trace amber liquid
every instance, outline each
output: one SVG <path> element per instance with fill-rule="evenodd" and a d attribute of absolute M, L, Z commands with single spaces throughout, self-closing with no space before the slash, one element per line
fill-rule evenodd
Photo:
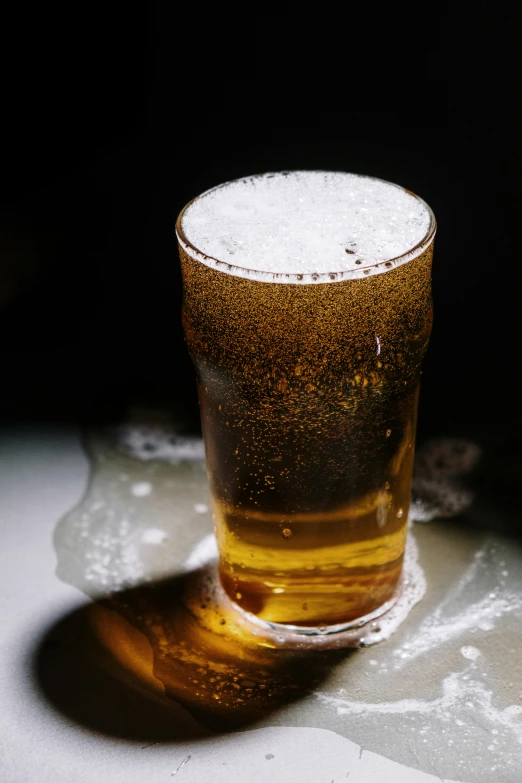
<path fill-rule="evenodd" d="M 417 395 L 413 389 L 394 409 L 389 399 L 383 411 L 382 399 L 370 400 L 372 395 L 365 391 L 367 413 L 373 426 L 361 427 L 364 420 L 360 404 L 357 416 L 347 412 L 337 398 L 339 413 L 330 415 L 320 427 L 304 420 L 301 431 L 293 429 L 291 435 L 280 425 L 282 413 L 272 410 L 273 424 L 268 438 L 260 425 L 267 417 L 266 411 L 230 411 L 226 402 L 215 406 L 212 394 L 203 387 L 200 400 L 207 443 L 219 438 L 219 455 L 209 449 L 208 461 L 214 493 L 214 514 L 221 558 L 220 571 L 225 590 L 240 607 L 266 621 L 301 626 L 334 625 L 361 618 L 391 600 L 400 575 L 404 549 L 410 494 Z M 234 502 L 222 500 L 221 485 L 233 490 Z M 288 418 L 296 400 L 286 402 L 285 411 Z M 351 390 L 352 398 L 362 398 L 362 389 Z M 235 420 L 239 413 L 243 424 Z"/>
<path fill-rule="evenodd" d="M 311 629 L 350 623 L 378 611 L 393 598 L 401 573 L 409 504 L 420 368 L 431 328 L 430 251 L 392 271 L 370 278 L 318 285 L 276 285 L 232 276 L 207 267 L 181 253 L 184 281 L 184 329 L 198 376 L 200 403 L 219 552 L 221 580 L 231 600 L 260 620 Z"/>

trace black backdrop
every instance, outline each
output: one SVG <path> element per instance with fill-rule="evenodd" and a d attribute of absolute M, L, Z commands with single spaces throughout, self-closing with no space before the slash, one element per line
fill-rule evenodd
<path fill-rule="evenodd" d="M 261 171 L 297 168 L 337 169 L 372 174 L 401 184 L 422 196 L 433 207 L 439 222 L 434 268 L 435 327 L 425 368 L 420 417 L 420 437 L 449 434 L 494 439 L 510 437 L 521 425 L 517 372 L 519 360 L 518 216 L 521 207 L 516 27 L 504 8 L 477 10 L 460 20 L 442 4 L 410 11 L 370 6 L 364 16 L 332 4 L 308 11 L 303 4 L 281 3 L 276 11 L 252 5 L 239 12 L 201 5 L 182 12 L 177 4 L 149 4 L 147 14 L 95 3 L 63 14 L 43 6 L 37 15 L 21 6 L 5 15 L 2 26 L 4 87 L 1 158 L 0 331 L 3 347 L 0 415 L 5 422 L 47 420 L 85 421 L 120 416 L 129 404 L 176 406 L 195 414 L 194 381 L 180 331 L 180 280 L 173 226 L 176 215 L 189 198 L 224 180 Z"/>

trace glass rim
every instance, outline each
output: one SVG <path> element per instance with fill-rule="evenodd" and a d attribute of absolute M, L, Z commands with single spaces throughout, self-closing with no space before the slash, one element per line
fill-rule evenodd
<path fill-rule="evenodd" d="M 221 183 L 201 193 L 189 201 L 181 210 L 176 220 L 175 229 L 179 244 L 189 256 L 209 267 L 230 275 L 260 282 L 291 284 L 308 284 L 329 283 L 352 279 L 365 279 L 373 275 L 389 272 L 420 255 L 428 248 L 433 241 L 437 228 L 436 218 L 431 208 L 420 196 L 404 187 L 384 179 L 369 175 L 318 169 L 303 170 L 297 169 L 285 171 L 261 173 L 238 178 Z M 280 273 L 254 270 L 224 261 L 209 255 L 200 250 L 186 237 L 181 224 L 185 213 L 192 204 L 210 193 L 236 182 L 244 182 L 272 175 L 296 173 L 306 171 L 321 173 L 349 173 L 357 177 L 384 183 L 399 189 L 410 195 L 423 205 L 429 216 L 428 228 L 423 238 L 404 254 L 356 269 L 333 272 L 309 273 Z"/>

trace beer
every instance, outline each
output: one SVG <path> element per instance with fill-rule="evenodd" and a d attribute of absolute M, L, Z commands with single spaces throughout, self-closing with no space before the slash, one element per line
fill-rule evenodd
<path fill-rule="evenodd" d="M 180 215 L 177 226 L 183 277 L 183 326 L 196 372 L 223 587 L 231 599 L 245 612 L 263 621 L 312 633 L 339 630 L 378 616 L 393 602 L 401 572 L 408 518 L 420 371 L 432 322 L 431 275 L 434 223 L 432 212 L 420 199 L 397 186 L 367 177 L 321 172 L 294 172 L 253 177 L 218 187 L 191 202 Z"/>

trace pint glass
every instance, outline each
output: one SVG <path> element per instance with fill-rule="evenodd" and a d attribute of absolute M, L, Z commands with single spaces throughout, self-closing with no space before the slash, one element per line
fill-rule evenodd
<path fill-rule="evenodd" d="M 406 538 L 420 373 L 432 323 L 431 268 L 435 222 L 431 209 L 417 196 L 391 183 L 357 175 L 329 172 L 284 172 L 251 177 L 218 186 L 188 203 L 176 221 L 183 280 L 183 327 L 196 372 L 222 586 L 239 609 L 260 624 L 307 634 L 338 632 L 373 620 L 391 606 L 398 592 Z"/>

